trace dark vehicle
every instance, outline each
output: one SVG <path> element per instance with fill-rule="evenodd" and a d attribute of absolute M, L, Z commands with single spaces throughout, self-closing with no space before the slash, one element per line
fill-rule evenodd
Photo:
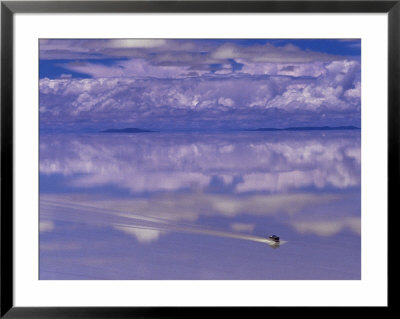
<path fill-rule="evenodd" d="M 278 236 L 274 235 L 270 236 L 269 235 L 269 239 L 277 243 L 281 242 L 280 241 L 280 238 Z"/>

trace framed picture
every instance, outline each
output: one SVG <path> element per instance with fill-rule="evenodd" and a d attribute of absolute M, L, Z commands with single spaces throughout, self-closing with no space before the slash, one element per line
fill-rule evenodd
<path fill-rule="evenodd" d="M 252 310 L 271 311 L 265 307 L 371 307 L 388 308 L 388 219 L 397 199 L 395 191 L 399 185 L 399 27 L 400 3 L 393 1 L 2 1 L 1 8 L 1 151 L 1 317 L 187 317 L 196 312 L 224 315 L 228 309 L 248 314 Z"/>

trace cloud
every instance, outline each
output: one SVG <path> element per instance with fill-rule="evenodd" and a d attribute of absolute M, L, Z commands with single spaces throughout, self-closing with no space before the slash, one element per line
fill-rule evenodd
<path fill-rule="evenodd" d="M 216 54 L 205 55 L 194 52 L 183 52 L 177 51 L 154 53 L 143 53 L 120 59 L 116 59 L 111 63 L 104 64 L 93 59 L 85 62 L 80 62 L 59 63 L 58 66 L 67 70 L 89 75 L 96 78 L 103 77 L 144 77 L 177 78 L 193 75 L 200 76 L 205 74 L 210 75 L 214 74 L 219 75 L 231 75 L 235 73 L 251 75 L 284 75 L 296 77 L 302 77 L 306 76 L 317 77 L 327 73 L 332 63 L 346 61 L 341 57 L 334 57 L 322 54 L 317 54 L 298 50 L 287 55 L 287 51 L 279 47 L 274 47 L 266 44 L 266 49 L 275 48 L 272 57 L 263 51 L 265 47 L 246 49 L 230 44 L 230 48 L 236 48 L 234 53 L 223 56 Z M 234 65 L 240 65 L 239 69 L 235 69 Z M 251 50 L 243 54 L 242 50 Z"/>
<path fill-rule="evenodd" d="M 360 132 L 342 132 L 312 133 L 290 132 L 275 134 L 251 132 L 236 133 L 232 144 L 232 133 L 200 134 L 172 133 L 168 134 L 112 135 L 41 135 L 40 146 L 41 218 L 51 219 L 55 216 L 90 223 L 94 222 L 117 226 L 128 219 L 135 228 L 124 231 L 135 237 L 140 242 L 151 242 L 159 239 L 160 231 L 194 231 L 194 223 L 212 218 L 223 218 L 232 220 L 231 228 L 236 232 L 250 232 L 250 223 L 238 223 L 238 216 L 265 217 L 289 224 L 299 232 L 330 236 L 347 228 L 357 233 L 357 222 L 351 218 L 359 218 L 360 206 Z M 79 193 L 72 195 L 46 194 L 46 177 L 63 175 L 63 185 Z M 84 190 L 103 186 L 126 190 L 134 196 L 118 198 L 92 195 Z M 52 185 L 52 192 L 58 186 Z"/>
<path fill-rule="evenodd" d="M 42 233 L 46 232 L 50 232 L 54 230 L 55 227 L 54 222 L 47 220 L 41 220 L 39 224 L 39 231 Z"/>
<path fill-rule="evenodd" d="M 292 133 L 275 135 L 252 132 L 235 134 L 235 143 L 232 143 L 231 134 L 214 134 L 211 139 L 208 135 L 195 135 L 181 133 L 141 135 L 126 135 L 117 137 L 108 135 L 94 136 L 88 135 L 74 136 L 70 135 L 42 136 L 40 143 L 40 172 L 43 176 L 58 174 L 64 175 L 71 186 L 85 188 L 112 185 L 129 190 L 133 194 L 137 193 L 161 191 L 175 191 L 189 189 L 212 190 L 215 183 L 224 189 L 238 193 L 265 192 L 279 192 L 312 187 L 318 189 L 332 188 L 341 189 L 360 186 L 361 180 L 361 160 L 360 135 L 358 131 L 351 133 L 330 133 L 323 135 Z"/>
<path fill-rule="evenodd" d="M 227 195 L 208 194 L 204 193 L 180 194 L 171 193 L 167 195 L 153 195 L 149 198 L 125 199 L 102 198 L 88 195 L 84 197 L 65 195 L 42 195 L 41 200 L 44 216 L 41 212 L 41 217 L 52 218 L 67 211 L 71 212 L 70 220 L 78 219 L 82 222 L 97 223 L 108 223 L 112 221 L 118 226 L 122 222 L 116 217 L 127 218 L 140 227 L 146 227 L 151 229 L 154 225 L 174 226 L 178 222 L 194 222 L 200 218 L 219 217 L 233 218 L 239 215 L 260 216 L 296 215 L 307 207 L 311 207 L 331 203 L 342 198 L 342 195 L 328 194 L 296 193 L 292 194 L 274 194 L 244 195 L 238 198 Z M 73 211 L 83 211 L 77 215 L 72 214 Z"/>
<path fill-rule="evenodd" d="M 72 74 L 61 74 L 60 77 L 61 79 L 72 78 Z"/>
<path fill-rule="evenodd" d="M 305 63 L 313 61 L 330 61 L 340 58 L 334 56 L 322 53 L 307 51 L 301 49 L 293 44 L 289 44 L 279 47 L 273 45 L 269 43 L 261 45 L 257 45 L 245 47 L 236 45 L 232 43 L 227 43 L 220 46 L 210 54 L 214 59 L 236 59 L 241 61 L 245 60 L 250 62 L 261 63 Z"/>
<path fill-rule="evenodd" d="M 337 199 L 338 195 L 317 195 L 302 193 L 304 194 L 244 196 L 240 201 L 229 196 L 201 194 L 192 194 L 186 195 L 172 194 L 168 196 L 153 196 L 148 200 L 142 198 L 134 199 L 119 199 L 105 198 L 101 199 L 95 196 L 80 197 L 65 195 L 41 195 L 41 218 L 59 219 L 94 225 L 109 225 L 127 234 L 135 236 L 140 242 L 151 242 L 158 239 L 163 232 L 177 230 L 195 232 L 198 226 L 196 222 L 200 219 L 212 218 L 220 216 L 230 219 L 239 215 L 260 216 L 277 216 L 281 214 L 297 214 L 307 207 L 329 203 Z M 236 231 L 238 227 L 244 232 L 244 225 L 235 225 Z M 226 205 L 230 205 L 235 209 L 225 210 Z M 247 231 L 250 226 L 246 225 Z"/>
<path fill-rule="evenodd" d="M 115 48 L 151 48 L 163 46 L 166 42 L 166 40 L 160 39 L 111 39 L 106 42 L 106 47 Z"/>
<path fill-rule="evenodd" d="M 287 223 L 300 233 L 311 233 L 320 236 L 331 236 L 347 228 L 356 233 L 360 233 L 358 212 L 350 207 L 347 194 L 320 194 L 306 193 L 262 195 L 250 195 L 238 197 L 200 193 L 182 194 L 175 193 L 168 196 L 153 195 L 149 198 L 120 199 L 101 197 L 94 195 L 61 195 L 47 194 L 41 196 L 41 218 L 46 218 L 100 226 L 109 226 L 126 234 L 134 236 L 140 243 L 150 243 L 158 240 L 162 234 L 170 232 L 184 232 L 260 241 L 262 237 L 247 235 L 254 230 L 255 225 L 251 223 L 231 222 L 230 227 L 234 232 L 210 228 L 198 221 L 216 218 L 236 219 L 238 215 L 252 217 L 267 217 L 281 223 Z M 339 204 L 346 217 L 333 213 L 329 208 Z M 314 216 L 311 220 L 308 211 L 318 212 L 318 218 Z M 243 235 L 238 233 L 248 233 Z"/>
<path fill-rule="evenodd" d="M 254 41 L 245 45 L 239 41 L 227 40 L 119 39 L 59 40 L 40 41 L 40 60 L 55 59 L 54 66 L 66 70 L 58 79 L 41 78 L 40 83 L 40 115 L 41 127 L 51 129 L 63 127 L 67 130 L 82 128 L 98 128 L 102 125 L 118 123 L 122 125 L 151 125 L 159 129 L 250 128 L 266 125 L 317 125 L 359 125 L 361 101 L 360 96 L 361 67 L 359 59 L 306 50 L 289 43 L 282 46 Z M 67 78 L 72 72 L 92 77 L 88 79 Z M 358 43 L 352 39 L 349 44 Z"/>
<path fill-rule="evenodd" d="M 218 99 L 218 104 L 220 104 L 224 106 L 229 106 L 229 107 L 234 105 L 234 101 L 232 100 L 233 99 L 227 98 L 222 97 Z"/>
<path fill-rule="evenodd" d="M 158 239 L 162 233 L 162 231 L 156 229 L 142 228 L 131 226 L 132 227 L 120 226 L 114 226 L 114 228 L 126 234 L 134 236 L 140 243 L 150 243 L 158 240 Z"/>
<path fill-rule="evenodd" d="M 244 46 L 232 41 L 199 40 L 171 39 L 98 39 L 82 40 L 74 39 L 69 40 L 61 39 L 46 39 L 40 41 L 40 59 L 101 59 L 120 57 L 127 58 L 145 58 L 155 64 L 159 63 L 181 65 L 188 62 L 193 66 L 226 63 L 233 59 L 241 59 L 249 62 L 298 63 L 305 63 L 313 61 L 331 61 L 341 59 L 343 57 L 307 50 L 303 50 L 292 44 L 281 46 L 275 46 L 270 43 Z"/>
<path fill-rule="evenodd" d="M 214 40 L 130 39 L 105 39 L 99 40 L 94 39 L 90 40 L 40 40 L 40 59 L 70 60 L 70 63 L 58 63 L 57 66 L 73 71 L 97 77 L 114 77 L 118 76 L 131 77 L 149 76 L 168 77 L 176 77 L 192 75 L 198 76 L 205 74 L 230 74 L 237 73 L 275 75 L 306 76 L 319 76 L 325 72 L 325 65 L 335 61 L 343 61 L 345 57 L 302 49 L 290 43 L 283 46 L 276 46 L 270 43 L 260 44 L 256 42 L 250 45 L 239 45 L 240 41 L 227 40 L 223 41 Z"/>
<path fill-rule="evenodd" d="M 359 236 L 361 233 L 361 219 L 357 217 L 349 217 L 336 220 L 308 221 L 301 221 L 293 222 L 292 225 L 295 229 L 301 233 L 309 233 L 321 236 L 332 236 L 346 229 L 348 229 Z"/>
<path fill-rule="evenodd" d="M 270 100 L 267 105 L 269 107 L 280 107 L 286 109 L 303 109 L 316 110 L 322 107 L 325 109 L 330 109 L 338 111 L 353 110 L 359 112 L 361 107 L 360 100 L 360 66 L 358 62 L 354 61 L 342 60 L 344 61 L 335 61 L 325 66 L 326 70 L 318 79 L 318 81 L 313 81 L 306 83 L 297 83 L 293 85 L 288 85 L 283 93 L 274 97 L 274 99 Z"/>
<path fill-rule="evenodd" d="M 254 75 L 277 75 L 297 77 L 318 77 L 327 73 L 326 67 L 327 63 L 325 62 L 292 63 L 283 62 L 281 63 L 275 63 L 267 62 L 263 63 L 259 62 L 243 63 L 246 61 L 238 60 L 236 61 L 243 64 L 242 70 L 241 68 L 240 73 L 244 73 Z"/>
<path fill-rule="evenodd" d="M 192 71 L 190 66 L 160 65 L 152 65 L 149 61 L 142 59 L 131 59 L 127 60 L 119 61 L 111 65 L 105 65 L 97 63 L 85 62 L 63 64 L 62 67 L 67 70 L 89 75 L 95 78 L 110 78 L 133 77 L 137 78 L 144 77 L 167 78 L 177 78 L 190 76 Z M 196 73 L 197 75 L 206 73 L 208 71 L 198 71 Z"/>
<path fill-rule="evenodd" d="M 64 126 L 93 128 L 118 123 L 122 125 L 151 126 L 156 129 L 221 128 L 251 128 L 288 125 L 296 126 L 303 122 L 307 125 L 360 125 L 360 100 L 359 63 L 341 62 L 325 70 L 324 74 L 316 78 L 296 78 L 288 76 L 250 76 L 243 74 L 229 77 L 207 76 L 162 79 L 156 77 L 162 74 L 172 76 L 186 71 L 180 67 L 147 68 L 144 64 L 141 73 L 155 77 L 135 79 L 120 77 L 124 71 L 120 69 L 115 70 L 105 66 L 90 67 L 91 72 L 104 75 L 117 75 L 117 78 L 73 79 L 40 79 L 40 115 L 41 127 L 53 128 Z M 88 66 L 86 64 L 76 69 L 80 71 Z"/>

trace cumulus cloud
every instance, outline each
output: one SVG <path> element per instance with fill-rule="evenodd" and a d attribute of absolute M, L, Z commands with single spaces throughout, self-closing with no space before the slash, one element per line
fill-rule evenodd
<path fill-rule="evenodd" d="M 353 75 L 338 78 L 329 72 L 322 76 L 314 79 L 298 79 L 287 76 L 257 76 L 249 77 L 245 75 L 226 78 L 201 77 L 178 79 L 141 79 L 119 78 L 81 79 L 40 79 L 40 118 L 42 127 L 58 127 L 61 119 L 68 126 L 68 122 L 75 127 L 97 127 L 118 122 L 123 125 L 151 126 L 158 129 L 167 128 L 183 129 L 200 127 L 231 128 L 252 128 L 281 125 L 295 125 L 304 118 L 305 123 L 319 124 L 359 125 L 360 117 L 360 86 L 358 80 L 358 71 L 354 71 Z"/>
<path fill-rule="evenodd" d="M 360 125 L 360 59 L 334 55 L 303 49 L 290 43 L 281 46 L 256 41 L 250 45 L 242 45 L 240 41 L 226 40 L 109 39 L 88 40 L 40 40 L 40 59 L 54 61 L 54 66 L 66 70 L 56 79 L 41 78 L 40 83 L 40 113 L 41 127 L 53 129 L 62 126 L 66 129 L 95 128 L 108 124 L 147 126 L 151 125 L 158 129 L 252 128 L 256 126 L 313 125 Z M 71 74 L 83 74 L 91 78 L 77 79 Z"/>
<path fill-rule="evenodd" d="M 324 73 L 318 79 L 318 81 L 312 81 L 308 83 L 288 85 L 283 93 L 274 97 L 268 104 L 269 107 L 280 107 L 286 109 L 305 109 L 316 110 L 322 107 L 338 111 L 349 110 L 360 112 L 360 84 L 359 80 L 360 76 L 360 66 L 358 62 L 354 61 L 342 60 L 344 61 L 335 61 L 327 65 Z M 356 105 L 351 101 L 352 98 L 356 98 Z"/>
<path fill-rule="evenodd" d="M 245 61 L 239 60 L 236 62 L 244 64 L 242 68 L 241 67 L 240 73 L 244 73 L 254 75 L 283 75 L 295 77 L 318 77 L 322 75 L 326 74 L 327 70 L 326 65 L 329 63 L 323 62 L 294 63 L 273 63 L 269 62 L 265 63 L 257 62 L 259 63 L 241 63 Z"/>

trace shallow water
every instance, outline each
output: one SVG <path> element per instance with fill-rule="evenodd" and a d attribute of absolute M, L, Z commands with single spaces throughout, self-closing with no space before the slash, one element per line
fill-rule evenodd
<path fill-rule="evenodd" d="M 303 279 L 361 279 L 361 254 L 360 131 L 314 131 L 309 132 L 142 133 L 138 134 L 49 134 L 40 136 L 40 279 Z M 285 243 L 279 246 L 270 246 L 265 238 L 273 234 L 279 235 Z"/>

